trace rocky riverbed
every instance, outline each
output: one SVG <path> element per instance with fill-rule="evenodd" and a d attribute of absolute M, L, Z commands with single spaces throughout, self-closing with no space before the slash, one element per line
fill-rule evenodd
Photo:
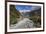
<path fill-rule="evenodd" d="M 24 19 L 20 21 L 16 24 L 10 26 L 11 29 L 18 29 L 29 28 L 34 28 L 34 24 L 33 21 L 28 19 L 29 18 L 24 18 Z"/>

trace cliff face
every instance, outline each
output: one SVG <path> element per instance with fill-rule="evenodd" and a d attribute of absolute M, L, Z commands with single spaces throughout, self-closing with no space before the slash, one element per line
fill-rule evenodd
<path fill-rule="evenodd" d="M 37 10 L 35 10 L 30 12 L 31 16 L 30 14 L 30 20 L 33 20 L 36 27 L 41 27 L 38 25 L 41 25 L 41 8 Z"/>
<path fill-rule="evenodd" d="M 41 8 L 37 10 L 33 10 L 34 11 L 26 12 L 24 13 L 23 11 L 22 14 L 24 15 L 22 16 L 19 11 L 16 10 L 14 5 L 10 5 L 10 24 L 15 24 L 18 23 L 18 21 L 21 21 L 21 19 L 24 19 L 24 18 L 29 18 L 29 20 L 32 20 L 34 22 L 34 26 L 36 26 L 36 27 L 41 27 L 39 25 L 41 25 Z M 23 16 L 25 16 L 23 17 Z M 21 17 L 20 17 L 21 16 Z M 20 18 L 20 19 L 19 19 Z M 20 23 L 20 22 L 19 23 Z"/>
<path fill-rule="evenodd" d="M 41 8 L 37 10 L 36 10 L 29 12 L 33 15 L 36 15 L 41 16 Z"/>
<path fill-rule="evenodd" d="M 28 17 L 37 16 L 41 16 L 41 7 L 40 9 L 31 11 L 29 12 L 22 12 L 23 16 Z"/>
<path fill-rule="evenodd" d="M 29 18 L 30 20 L 33 20 L 33 21 L 36 27 L 37 27 L 38 25 L 41 25 L 41 8 L 37 10 L 34 10 L 29 12 L 25 12 L 25 13 L 23 13 L 25 17 Z M 38 24 L 38 23 L 40 23 Z M 36 25 L 37 24 L 37 25 Z M 40 27 L 40 26 L 39 27 Z"/>
<path fill-rule="evenodd" d="M 10 24 L 14 24 L 17 23 L 17 18 L 21 17 L 20 16 L 20 15 L 19 11 L 16 10 L 14 5 L 10 5 Z"/>

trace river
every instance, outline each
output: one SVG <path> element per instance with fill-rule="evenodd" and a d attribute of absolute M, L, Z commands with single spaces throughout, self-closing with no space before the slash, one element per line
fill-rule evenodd
<path fill-rule="evenodd" d="M 34 28 L 34 22 L 33 21 L 28 19 L 29 18 L 24 18 L 24 19 L 20 21 L 16 24 L 10 26 L 12 27 L 9 28 L 14 29 L 18 29 L 29 28 Z"/>

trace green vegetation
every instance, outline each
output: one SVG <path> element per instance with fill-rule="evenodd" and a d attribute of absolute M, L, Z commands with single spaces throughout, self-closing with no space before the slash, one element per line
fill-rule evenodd
<path fill-rule="evenodd" d="M 33 21 L 35 26 L 38 27 L 40 27 L 41 23 L 41 8 L 38 10 L 33 11 L 30 13 L 31 15 L 29 19 Z"/>
<path fill-rule="evenodd" d="M 35 26 L 37 27 L 41 27 L 39 25 L 41 25 L 41 8 L 38 10 L 36 10 L 28 13 L 30 13 L 30 15 L 29 19 L 33 21 Z M 15 5 L 10 5 L 10 24 L 15 24 L 19 21 L 16 20 L 21 17 L 20 16 L 19 10 L 18 12 L 15 8 Z M 38 24 L 38 23 L 39 23 L 40 24 Z"/>
<path fill-rule="evenodd" d="M 16 24 L 17 22 L 17 18 L 19 18 L 20 14 L 17 10 L 16 10 L 14 5 L 10 5 L 10 24 Z"/>
<path fill-rule="evenodd" d="M 41 27 L 37 25 L 42 25 L 41 24 L 41 17 L 39 16 L 31 16 L 30 19 L 31 20 L 33 21 L 35 26 L 37 27 Z M 40 24 L 38 24 L 38 23 L 39 23 Z"/>

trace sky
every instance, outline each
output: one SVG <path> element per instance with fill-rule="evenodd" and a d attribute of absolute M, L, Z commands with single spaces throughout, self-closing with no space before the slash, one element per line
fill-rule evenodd
<path fill-rule="evenodd" d="M 23 12 L 29 12 L 33 10 L 36 10 L 40 8 L 40 6 L 36 6 L 26 5 L 16 5 L 15 7 L 18 11 Z"/>
<path fill-rule="evenodd" d="M 16 5 L 16 9 L 19 10 L 31 10 L 32 8 L 32 6 L 26 5 Z"/>

